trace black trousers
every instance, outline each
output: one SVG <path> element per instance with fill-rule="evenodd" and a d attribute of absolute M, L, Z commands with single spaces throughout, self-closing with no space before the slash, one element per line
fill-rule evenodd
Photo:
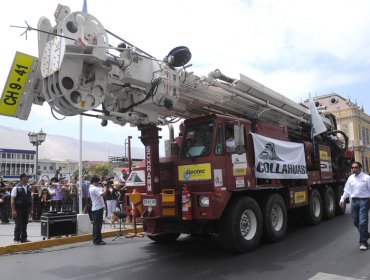
<path fill-rule="evenodd" d="M 0 204 L 0 217 L 2 222 L 5 223 L 9 223 L 9 218 L 10 200 L 10 195 L 8 194 L 4 194 L 2 197 L 3 202 L 4 203 Z"/>
<path fill-rule="evenodd" d="M 27 238 L 27 228 L 29 212 L 29 208 L 24 208 L 16 207 L 17 216 L 15 220 L 14 239 L 14 241 L 25 241 Z"/>
<path fill-rule="evenodd" d="M 92 211 L 93 225 L 93 243 L 99 243 L 101 240 L 102 242 L 102 236 L 101 232 L 103 223 L 103 218 L 104 208 L 101 208 L 101 209 L 94 211 Z"/>
<path fill-rule="evenodd" d="M 51 200 L 51 211 L 55 211 L 60 212 L 62 209 L 62 200 Z"/>

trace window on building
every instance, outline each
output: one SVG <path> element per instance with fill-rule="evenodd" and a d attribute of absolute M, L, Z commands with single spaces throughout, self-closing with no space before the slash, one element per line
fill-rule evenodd
<path fill-rule="evenodd" d="M 54 166 L 49 166 L 49 170 L 52 171 L 54 170 Z"/>
<path fill-rule="evenodd" d="M 1 158 L 5 159 L 6 157 L 6 153 L 1 153 Z"/>
<path fill-rule="evenodd" d="M 362 128 L 362 137 L 363 145 L 367 144 L 366 143 L 366 133 L 365 128 Z"/>
<path fill-rule="evenodd" d="M 348 126 L 349 125 L 345 124 L 343 126 L 343 131 L 349 138 L 348 131 Z"/>

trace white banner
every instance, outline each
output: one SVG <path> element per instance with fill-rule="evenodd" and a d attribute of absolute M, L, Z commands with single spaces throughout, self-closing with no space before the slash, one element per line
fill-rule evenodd
<path fill-rule="evenodd" d="M 319 114 L 312 98 L 310 94 L 309 99 L 310 106 L 311 124 L 311 138 L 315 137 L 315 136 L 320 134 L 326 131 L 327 129 L 320 115 Z"/>
<path fill-rule="evenodd" d="M 307 171 L 303 144 L 278 140 L 252 133 L 255 157 L 255 174 L 256 178 L 279 179 L 307 179 Z"/>

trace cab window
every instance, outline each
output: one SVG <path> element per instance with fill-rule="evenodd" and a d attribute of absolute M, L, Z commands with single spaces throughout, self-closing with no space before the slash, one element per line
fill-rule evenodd
<path fill-rule="evenodd" d="M 184 134 L 182 143 L 181 156 L 186 157 L 194 157 L 198 156 L 207 155 L 210 153 L 212 145 L 213 133 L 214 125 L 212 121 L 203 123 L 191 125 L 187 127 Z"/>
<path fill-rule="evenodd" d="M 229 153 L 235 153 L 236 148 L 234 136 L 234 126 L 230 124 L 227 124 L 225 127 L 225 141 L 226 151 Z"/>

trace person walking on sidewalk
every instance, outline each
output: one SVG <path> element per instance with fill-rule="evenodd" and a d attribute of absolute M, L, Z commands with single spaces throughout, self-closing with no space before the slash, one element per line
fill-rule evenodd
<path fill-rule="evenodd" d="M 28 185 L 29 176 L 24 173 L 20 175 L 20 182 L 12 189 L 11 194 L 11 204 L 12 216 L 15 221 L 14 238 L 14 242 L 20 242 L 22 243 L 27 242 L 31 242 L 27 238 L 27 228 L 29 213 L 32 206 L 32 188 Z"/>
<path fill-rule="evenodd" d="M 89 188 L 89 192 L 92 203 L 92 207 L 93 229 L 93 243 L 96 245 L 105 245 L 106 243 L 102 240 L 102 236 L 101 232 L 103 223 L 103 219 L 104 209 L 105 205 L 103 197 L 105 196 L 107 191 L 106 186 L 103 190 L 100 180 L 99 176 L 92 176 L 91 180 L 91 184 Z"/>
<path fill-rule="evenodd" d="M 370 176 L 362 172 L 362 164 L 359 162 L 352 162 L 352 175 L 348 179 L 345 185 L 343 194 L 340 200 L 340 206 L 344 207 L 346 198 L 351 198 L 351 213 L 353 221 L 354 226 L 358 229 L 360 236 L 359 242 L 361 251 L 368 249 L 369 245 L 367 240 L 370 238 L 370 234 L 368 231 L 368 214 L 370 206 Z"/>

